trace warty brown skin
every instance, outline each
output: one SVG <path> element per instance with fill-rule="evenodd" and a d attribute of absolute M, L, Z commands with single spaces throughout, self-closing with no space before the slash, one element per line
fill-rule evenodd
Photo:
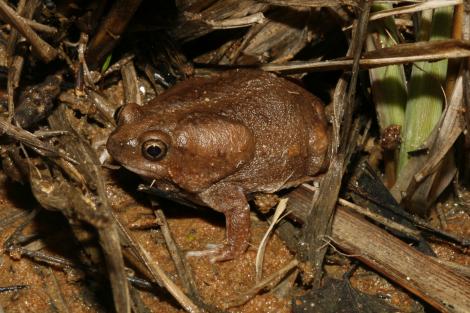
<path fill-rule="evenodd" d="M 153 186 L 174 197 L 205 205 L 225 214 L 227 239 L 224 246 L 214 251 L 214 260 L 229 260 L 242 254 L 248 246 L 250 225 L 248 195 L 257 192 L 270 193 L 305 182 L 324 168 L 327 162 L 326 157 L 329 141 L 326 121 L 321 101 L 294 83 L 269 73 L 253 70 L 233 70 L 208 78 L 191 78 L 176 85 L 144 106 L 127 104 L 120 113 L 118 126 L 108 139 L 107 148 L 112 157 L 129 170 L 154 181 Z"/>

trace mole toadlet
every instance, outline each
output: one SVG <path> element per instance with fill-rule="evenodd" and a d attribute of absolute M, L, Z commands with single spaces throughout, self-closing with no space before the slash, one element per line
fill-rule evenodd
<path fill-rule="evenodd" d="M 153 186 L 171 197 L 209 207 L 224 214 L 226 219 L 226 241 L 224 245 L 207 253 L 212 255 L 214 261 L 230 260 L 242 254 L 248 246 L 250 234 L 249 200 L 251 195 L 257 193 L 271 193 L 301 184 L 326 168 L 328 161 L 326 157 L 329 140 L 326 120 L 322 104 L 320 100 L 296 84 L 273 74 L 255 70 L 230 70 L 208 78 L 191 78 L 177 84 L 144 106 L 131 103 L 124 106 L 119 115 L 117 128 L 112 132 L 107 142 L 107 149 L 112 157 L 127 169 L 153 181 Z"/>

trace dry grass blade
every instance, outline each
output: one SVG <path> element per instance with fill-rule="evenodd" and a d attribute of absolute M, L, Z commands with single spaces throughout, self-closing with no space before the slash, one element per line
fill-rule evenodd
<path fill-rule="evenodd" d="M 405 63 L 399 59 L 401 58 L 406 58 L 407 62 L 412 61 L 411 57 L 415 56 L 419 58 L 419 60 L 427 60 L 428 57 L 430 61 L 441 59 L 468 57 L 470 52 L 470 41 L 440 38 L 430 42 L 419 42 L 407 44 L 400 44 L 390 48 L 379 49 L 369 52 L 364 55 L 364 58 L 376 59 L 383 58 L 393 58 L 397 59 L 398 63 Z M 428 51 L 419 51 L 425 49 Z"/>
<path fill-rule="evenodd" d="M 214 29 L 210 24 L 224 23 L 223 20 L 229 20 L 238 19 L 254 15 L 255 19 L 257 19 L 256 13 L 262 13 L 270 7 L 267 4 L 252 0 L 226 0 L 222 1 L 211 1 L 209 6 L 205 6 L 195 13 L 194 9 L 189 10 L 186 3 L 182 1 L 178 4 L 181 12 L 182 12 L 180 17 L 182 21 L 176 28 L 172 30 L 174 37 L 184 41 L 188 41 L 202 36 L 210 32 Z"/>
<path fill-rule="evenodd" d="M 428 1 L 425 1 L 421 3 L 406 6 L 402 6 L 395 8 L 374 13 L 372 13 L 370 17 L 370 21 L 376 20 L 390 16 L 396 15 L 398 14 L 413 13 L 431 9 L 435 9 L 444 7 L 453 6 L 461 4 L 465 1 L 462 0 L 432 0 Z"/>
<path fill-rule="evenodd" d="M 173 295 L 175 298 L 182 306 L 186 311 L 192 313 L 196 313 L 201 312 L 197 306 L 186 296 L 179 286 L 176 285 L 172 280 L 161 268 L 158 264 L 145 249 L 141 248 L 140 250 L 141 256 L 147 260 L 146 263 L 151 266 L 149 268 L 152 274 L 159 277 L 163 284 L 163 288 L 164 286 L 172 296 Z"/>
<path fill-rule="evenodd" d="M 135 240 L 131 233 L 127 231 L 126 227 L 120 223 L 119 219 L 115 217 L 116 222 L 120 232 L 120 236 L 126 245 L 137 259 L 143 264 L 150 274 L 153 281 L 167 290 L 187 312 L 194 313 L 198 313 L 202 311 L 199 308 L 181 289 L 178 285 L 176 285 L 160 266 L 156 260 Z"/>
<path fill-rule="evenodd" d="M 268 229 L 265 233 L 260 243 L 257 251 L 255 267 L 256 267 L 256 281 L 260 283 L 262 276 L 262 272 L 263 260 L 266 246 L 268 239 L 274 228 L 274 227 L 279 221 L 286 208 L 287 204 L 288 198 L 284 198 L 279 201 L 277 206 L 270 225 Z"/>
<path fill-rule="evenodd" d="M 193 297 L 197 296 L 197 289 L 190 269 L 184 257 L 173 238 L 167 221 L 162 210 L 158 208 L 154 213 L 160 225 L 161 230 L 171 257 L 178 273 L 181 279 L 183 286 L 189 294 Z"/>
<path fill-rule="evenodd" d="M 295 259 L 292 261 L 277 272 L 267 277 L 263 280 L 259 282 L 253 287 L 249 290 L 244 292 L 240 295 L 233 299 L 228 299 L 224 306 L 225 308 L 229 308 L 242 305 L 247 302 L 262 290 L 268 287 L 272 287 L 278 284 L 281 279 L 285 277 L 287 273 L 291 272 L 294 268 L 298 266 L 299 261 Z"/>
<path fill-rule="evenodd" d="M 117 228 L 114 222 L 112 222 L 105 228 L 99 228 L 98 233 L 100 238 L 100 242 L 110 279 L 112 289 L 115 308 L 117 313 L 131 313 L 131 308 L 128 283 L 121 250 L 121 245 Z"/>
<path fill-rule="evenodd" d="M 389 65 L 410 63 L 420 61 L 434 61 L 443 59 L 460 58 L 470 57 L 470 42 L 461 40 L 441 40 L 441 41 L 400 44 L 393 47 L 380 49 L 365 53 L 358 63 L 362 69 L 370 69 Z M 271 64 L 261 65 L 260 68 L 267 71 L 277 71 L 285 73 L 291 73 L 334 70 L 345 70 L 350 69 L 353 64 L 353 60 L 349 58 L 338 60 L 332 60 L 317 62 L 309 62 L 297 61 L 287 62 L 283 64 Z"/>
<path fill-rule="evenodd" d="M 272 11 L 262 24 L 258 24 L 251 27 L 239 45 L 230 55 L 229 59 L 234 63 L 244 63 L 247 59 L 260 60 L 270 60 L 274 63 L 279 63 L 291 59 L 302 49 L 308 44 L 309 25 L 313 18 L 308 9 L 303 8 L 301 9 L 292 10 L 276 9 Z"/>
<path fill-rule="evenodd" d="M 388 219 L 379 214 L 372 212 L 370 209 L 361 207 L 361 206 L 355 204 L 344 199 L 338 199 L 338 204 L 342 205 L 351 209 L 389 228 L 389 229 L 393 229 L 399 232 L 404 233 L 411 238 L 413 238 L 418 242 L 420 237 L 420 232 L 405 226 L 401 224 L 390 219 Z"/>
<path fill-rule="evenodd" d="M 208 25 L 214 29 L 229 29 L 246 27 L 250 26 L 254 24 L 259 24 L 264 22 L 265 18 L 263 13 L 259 12 L 252 15 L 247 16 L 239 18 L 227 19 L 219 21 L 213 20 L 209 20 L 205 21 Z"/>
<path fill-rule="evenodd" d="M 54 157 L 61 157 L 74 164 L 78 164 L 78 161 L 67 155 L 63 152 L 50 145 L 47 143 L 40 140 L 33 134 L 19 127 L 15 126 L 0 118 L 0 134 L 5 134 L 16 140 L 17 140 L 30 147 L 37 149 L 36 151 L 45 156 Z"/>
<path fill-rule="evenodd" d="M 359 1 L 355 0 L 257 0 L 260 2 L 268 3 L 272 5 L 284 6 L 303 7 L 332 7 L 340 5 L 358 5 Z"/>

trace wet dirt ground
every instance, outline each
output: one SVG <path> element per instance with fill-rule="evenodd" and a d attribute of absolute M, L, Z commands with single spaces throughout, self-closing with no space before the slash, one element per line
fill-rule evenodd
<path fill-rule="evenodd" d="M 79 269 L 71 267 L 65 269 L 49 265 L 12 252 L 8 253 L 3 248 L 0 264 L 0 287 L 13 286 L 21 286 L 20 289 L 0 292 L 0 302 L 5 312 L 110 312 L 110 303 L 103 302 L 109 295 L 100 295 L 101 291 Z M 188 257 L 200 295 L 206 302 L 221 307 L 224 302 L 251 288 L 255 283 L 255 274 L 254 261 L 256 254 L 255 246 L 262 238 L 267 228 L 266 223 L 254 221 L 252 231 L 252 246 L 242 258 L 232 261 L 211 264 L 206 257 Z M 221 243 L 224 238 L 224 225 L 223 216 L 211 211 L 200 211 L 189 209 L 189 213 L 169 209 L 168 214 L 168 222 L 176 243 L 183 251 L 204 250 L 208 244 Z M 71 235 L 67 220 L 56 212 L 41 211 L 35 219 L 23 230 L 23 235 L 37 235 L 36 239 L 25 248 L 77 262 L 77 244 Z M 0 184 L 0 220 L 4 221 L 15 214 L 22 214 L 16 222 L 2 227 L 0 238 L 2 244 L 22 222 L 28 213 L 35 205 L 27 187 L 11 183 L 2 174 Z M 109 185 L 109 193 L 113 206 L 124 224 L 128 225 L 153 216 L 149 203 L 145 204 L 145 198 L 139 203 L 117 186 Z M 137 240 L 175 281 L 179 280 L 159 229 L 155 229 L 135 230 L 133 234 Z M 272 293 L 266 293 L 257 296 L 241 308 L 233 308 L 232 312 L 290 312 L 289 296 L 279 297 Z M 284 245 L 277 237 L 273 237 L 268 243 L 263 267 L 265 276 L 271 275 L 289 262 L 293 257 Z M 183 312 L 164 290 L 142 291 L 141 296 L 144 303 L 155 312 Z"/>
<path fill-rule="evenodd" d="M 98 284 L 90 275 L 81 270 L 79 264 L 79 254 L 84 243 L 76 243 L 67 220 L 59 213 L 42 210 L 22 232 L 23 238 L 26 242 L 25 250 L 42 252 L 48 256 L 70 261 L 70 266 L 53 265 L 21 255 L 21 251 L 13 250 L 7 251 L 3 245 L 0 258 L 0 303 L 4 312 L 112 312 L 110 287 Z M 207 257 L 188 257 L 200 297 L 207 303 L 221 308 L 229 301 L 235 299 L 256 284 L 255 265 L 256 249 L 268 226 L 252 212 L 252 229 L 251 246 L 241 258 L 229 262 L 210 263 Z M 208 244 L 221 243 L 224 238 L 224 221 L 222 215 L 210 210 L 198 210 L 162 202 L 161 206 L 166 214 L 171 232 L 177 244 L 183 252 L 207 249 Z M 149 197 L 132 191 L 138 179 L 119 170 L 118 175 L 109 175 L 108 196 L 121 222 L 128 227 L 148 224 L 154 217 Z M 31 210 L 38 207 L 31 195 L 28 187 L 9 181 L 5 176 L 0 174 L 0 239 L 3 244 L 28 216 Z M 423 310 L 409 294 L 362 266 L 354 273 L 351 282 L 354 287 L 364 292 L 377 295 L 403 312 L 418 312 Z M 292 288 L 297 275 L 296 271 L 275 289 L 260 293 L 242 305 L 226 310 L 232 312 L 291 312 Z M 152 256 L 176 283 L 180 282 L 159 227 L 132 230 L 133 236 Z M 269 241 L 264 259 L 263 278 L 271 275 L 291 261 L 293 257 L 281 240 L 274 236 Z M 152 312 L 185 312 L 166 291 L 158 288 L 152 290 L 141 289 L 139 294 L 143 304 Z M 466 266 L 470 265 L 470 258 L 449 246 L 433 245 L 440 257 Z M 341 278 L 352 265 L 347 259 L 340 256 L 341 261 L 326 267 L 327 272 L 333 277 Z M 447 229 L 463 231 L 468 236 L 470 222 L 460 214 L 448 219 Z M 97 244 L 92 237 L 89 244 Z M 133 273 L 137 277 L 145 278 L 138 273 Z M 127 189 L 121 188 L 123 181 Z"/>

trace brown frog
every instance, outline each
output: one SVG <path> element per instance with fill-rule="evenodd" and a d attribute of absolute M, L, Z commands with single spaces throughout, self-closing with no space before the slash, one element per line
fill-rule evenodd
<path fill-rule="evenodd" d="M 320 100 L 294 83 L 269 73 L 253 70 L 233 70 L 208 78 L 190 78 L 176 85 L 145 105 L 127 104 L 120 113 L 117 129 L 108 138 L 107 149 L 113 158 L 131 171 L 152 180 L 154 186 L 172 197 L 207 206 L 224 214 L 226 218 L 226 244 L 212 251 L 214 260 L 230 260 L 246 251 L 250 235 L 250 223 L 248 197 L 254 193 L 271 193 L 305 182 L 325 168 L 328 145 L 328 132 L 322 104 Z"/>

